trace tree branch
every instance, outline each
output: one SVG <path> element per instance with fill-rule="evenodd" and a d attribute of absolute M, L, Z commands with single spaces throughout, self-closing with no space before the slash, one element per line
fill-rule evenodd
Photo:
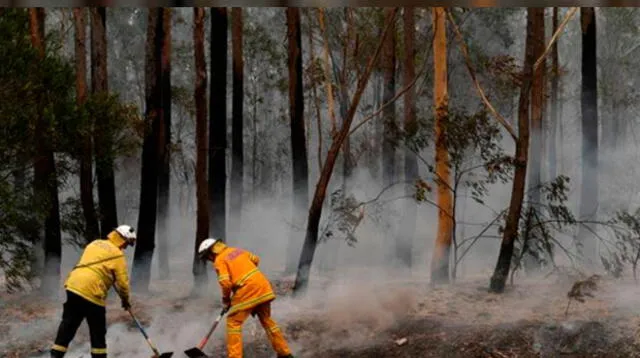
<path fill-rule="evenodd" d="M 575 14 L 580 7 L 572 7 L 569 11 L 565 16 L 561 23 L 553 35 L 547 47 L 543 53 L 538 59 L 535 63 L 533 69 L 535 71 L 546 57 L 550 51 L 553 45 L 557 40 L 559 38 L 560 34 L 568 22 Z"/>
<path fill-rule="evenodd" d="M 449 9 L 447 9 L 448 18 L 452 25 L 456 34 L 461 51 L 465 59 L 466 66 L 478 92 L 481 98 L 487 107 L 494 115 L 498 121 L 509 133 L 514 140 L 517 141 L 518 137 L 514 129 L 497 111 L 487 98 L 478 80 L 469 55 L 467 46 L 458 27 L 455 22 Z"/>

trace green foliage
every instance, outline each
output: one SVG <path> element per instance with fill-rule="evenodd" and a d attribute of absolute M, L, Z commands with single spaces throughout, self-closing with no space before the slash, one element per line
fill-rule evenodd
<path fill-rule="evenodd" d="M 458 190 L 463 186 L 470 189 L 472 199 L 483 205 L 482 198 L 488 194 L 489 186 L 498 182 L 505 183 L 510 179 L 513 168 L 511 158 L 506 155 L 500 144 L 502 137 L 499 125 L 489 117 L 484 110 L 474 113 L 467 113 L 463 110 L 452 110 L 440 125 L 445 133 L 445 142 L 449 155 L 448 165 L 452 171 L 453 181 L 450 189 L 457 195 Z M 419 120 L 414 134 L 404 133 L 404 138 L 407 148 L 418 153 L 433 141 L 434 118 Z M 431 188 L 424 182 L 419 182 L 416 186 L 418 200 L 423 201 Z M 434 165 L 428 165 L 429 171 L 435 175 Z M 422 159 L 426 163 L 431 163 L 431 160 Z"/>
<path fill-rule="evenodd" d="M 612 276 L 618 278 L 622 276 L 624 270 L 624 266 L 631 265 L 634 279 L 637 279 L 637 267 L 640 260 L 640 209 L 636 209 L 634 212 L 620 211 L 615 214 L 614 218 L 609 221 L 610 227 L 612 228 L 615 239 L 613 250 L 609 250 L 607 254 L 601 256 L 601 261 L 606 271 Z"/>
<path fill-rule="evenodd" d="M 348 245 L 353 247 L 357 243 L 357 239 L 355 235 L 355 231 L 362 220 L 364 216 L 364 204 L 355 199 L 354 195 L 345 195 L 343 190 L 339 189 L 331 193 L 329 202 L 330 208 L 328 217 L 325 221 L 324 228 L 319 236 L 319 240 L 325 240 L 338 238 L 345 241 Z"/>
<path fill-rule="evenodd" d="M 564 233 L 579 223 L 567 205 L 570 188 L 569 184 L 570 180 L 567 176 L 562 175 L 546 183 L 541 184 L 539 188 L 541 195 L 545 198 L 544 203 L 528 203 L 527 209 L 522 211 L 519 223 L 519 237 L 515 244 L 514 256 L 515 262 L 514 271 L 519 268 L 525 255 L 529 255 L 542 264 L 555 266 L 555 263 L 548 261 L 553 259 L 555 246 L 561 246 L 555 237 L 560 233 Z M 571 257 L 568 250 L 562 247 L 565 252 Z"/>
<path fill-rule="evenodd" d="M 14 290 L 21 288 L 30 278 L 34 250 L 39 249 L 40 231 L 44 216 L 42 203 L 44 199 L 33 192 L 32 164 L 37 140 L 46 142 L 56 154 L 57 179 L 63 185 L 67 177 L 78 175 L 76 159 L 83 150 L 82 143 L 84 138 L 93 136 L 99 122 L 101 131 L 113 137 L 114 147 L 107 152 L 113 157 L 130 154 L 139 147 L 140 139 L 137 130 L 140 121 L 136 109 L 129 105 L 121 103 L 117 95 L 105 94 L 90 95 L 84 106 L 78 107 L 75 96 L 75 73 L 71 62 L 60 55 L 62 37 L 55 33 L 47 36 L 45 57 L 41 58 L 31 44 L 27 13 L 26 9 L 5 9 L 0 16 L 0 41 L 0 119 L 0 271 L 5 275 L 9 289 Z M 73 198 L 62 206 L 63 229 L 74 237 L 85 227 L 77 221 L 83 219 L 79 206 L 70 211 L 69 203 L 78 200 Z M 44 121 L 38 123 L 40 112 Z"/>
<path fill-rule="evenodd" d="M 36 146 L 34 142 L 36 133 L 56 148 L 63 142 L 64 134 L 59 130 L 62 124 L 74 115 L 72 98 L 73 74 L 71 67 L 51 51 L 47 51 L 45 57 L 41 59 L 30 42 L 27 13 L 25 9 L 6 9 L 0 17 L 0 32 L 6 35 L 0 37 L 0 113 L 0 246 L 1 250 L 0 269 L 5 275 L 8 289 L 13 290 L 21 288 L 30 277 L 31 262 L 43 217 L 42 206 L 36 204 L 42 202 L 32 191 L 31 163 Z M 38 113 L 43 113 L 44 125 L 38 129 L 44 132 L 35 133 Z"/>
<path fill-rule="evenodd" d="M 16 194 L 6 177 L 0 180 L 0 271 L 4 274 L 8 291 L 12 292 L 23 287 L 31 277 L 30 267 L 33 256 L 32 248 L 35 244 L 34 229 L 38 227 L 38 221 L 42 219 L 30 204 L 28 197 L 23 199 Z"/>

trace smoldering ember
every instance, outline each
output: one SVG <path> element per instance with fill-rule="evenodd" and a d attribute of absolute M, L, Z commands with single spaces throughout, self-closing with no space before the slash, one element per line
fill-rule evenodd
<path fill-rule="evenodd" d="M 0 223 L 0 356 L 9 358 L 278 357 L 340 358 L 389 357 L 640 357 L 638 264 L 640 260 L 640 200 L 638 123 L 640 10 L 604 1 L 604 7 L 171 7 L 122 7 L 30 8 L 18 1 L 0 9 Z"/>

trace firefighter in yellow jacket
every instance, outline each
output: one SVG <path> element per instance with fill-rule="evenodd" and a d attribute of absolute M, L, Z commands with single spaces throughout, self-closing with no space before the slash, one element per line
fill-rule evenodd
<path fill-rule="evenodd" d="M 68 347 L 82 321 L 86 318 L 90 330 L 91 350 L 91 358 L 107 358 L 106 339 L 106 299 L 109 289 L 115 284 L 116 290 L 120 296 L 122 307 L 126 310 L 130 309 L 129 284 L 126 258 L 124 254 L 124 248 L 135 245 L 136 235 L 134 229 L 127 225 L 121 225 L 109 234 L 105 240 L 96 240 L 87 245 L 79 261 L 69 274 L 64 286 L 66 290 L 67 299 L 63 306 L 63 314 L 54 344 L 51 349 L 51 358 L 63 358 Z"/>
<path fill-rule="evenodd" d="M 228 358 L 241 358 L 243 353 L 242 336 L 242 325 L 249 315 L 257 316 L 279 358 L 294 358 L 280 329 L 276 323 L 271 317 L 271 302 L 276 298 L 269 281 L 263 273 L 258 269 L 259 257 L 248 251 L 242 249 L 227 246 L 219 239 L 208 238 L 199 245 L 198 253 L 201 258 L 212 261 L 217 274 L 219 283 L 221 287 L 224 306 L 228 308 L 227 325 L 227 342 Z"/>

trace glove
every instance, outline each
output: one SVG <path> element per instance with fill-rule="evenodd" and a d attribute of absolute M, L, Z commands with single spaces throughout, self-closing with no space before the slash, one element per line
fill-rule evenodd
<path fill-rule="evenodd" d="M 222 302 L 223 307 L 226 311 L 227 310 L 230 308 L 231 305 L 231 302 L 230 298 L 227 298 L 223 297 Z"/>
<path fill-rule="evenodd" d="M 131 306 L 130 302 L 128 301 L 123 300 L 121 303 L 122 304 L 122 308 L 127 311 L 130 310 Z"/>

